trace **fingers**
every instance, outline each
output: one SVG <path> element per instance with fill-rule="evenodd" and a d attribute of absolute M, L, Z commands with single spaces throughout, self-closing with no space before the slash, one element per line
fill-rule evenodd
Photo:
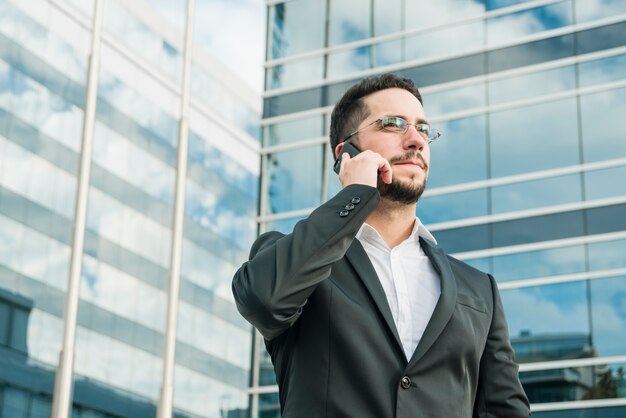
<path fill-rule="evenodd" d="M 389 184 L 392 180 L 392 170 L 389 162 L 377 153 L 370 151 L 365 151 L 351 158 L 348 153 L 342 153 L 341 170 L 340 168 L 339 178 L 343 186 L 356 183 L 369 185 L 376 187 L 379 175 L 383 182 Z"/>

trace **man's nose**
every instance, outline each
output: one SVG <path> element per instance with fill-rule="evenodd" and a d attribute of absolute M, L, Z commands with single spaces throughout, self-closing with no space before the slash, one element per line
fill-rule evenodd
<path fill-rule="evenodd" d="M 417 127 L 413 125 L 409 125 L 407 131 L 404 135 L 404 145 L 403 143 L 405 149 L 416 149 L 422 151 L 427 144 L 427 140 L 418 132 Z"/>

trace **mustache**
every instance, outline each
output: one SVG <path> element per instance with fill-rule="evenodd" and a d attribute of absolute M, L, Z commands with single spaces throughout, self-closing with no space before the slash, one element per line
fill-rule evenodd
<path fill-rule="evenodd" d="M 410 151 L 402 155 L 392 157 L 389 161 L 390 164 L 413 160 L 419 160 L 422 164 L 425 171 L 429 168 L 423 157 L 419 151 Z"/>

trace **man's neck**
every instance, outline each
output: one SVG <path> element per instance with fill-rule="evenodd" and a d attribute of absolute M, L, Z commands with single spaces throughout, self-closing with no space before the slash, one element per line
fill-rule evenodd
<path fill-rule="evenodd" d="M 413 229 L 416 218 L 416 204 L 407 205 L 389 201 L 382 199 L 378 207 L 365 221 L 376 230 L 390 248 L 393 248 L 401 243 L 409 237 Z"/>

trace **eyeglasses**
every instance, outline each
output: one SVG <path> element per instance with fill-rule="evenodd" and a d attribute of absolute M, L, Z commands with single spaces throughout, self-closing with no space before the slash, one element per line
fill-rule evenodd
<path fill-rule="evenodd" d="M 401 117 L 395 116 L 385 116 L 375 120 L 369 124 L 353 132 L 342 141 L 345 141 L 362 130 L 376 123 L 380 123 L 381 129 L 391 132 L 405 134 L 410 126 L 414 126 L 421 137 L 426 140 L 429 144 L 443 135 L 436 129 L 427 124 L 421 123 L 415 124 L 411 124 Z"/>

